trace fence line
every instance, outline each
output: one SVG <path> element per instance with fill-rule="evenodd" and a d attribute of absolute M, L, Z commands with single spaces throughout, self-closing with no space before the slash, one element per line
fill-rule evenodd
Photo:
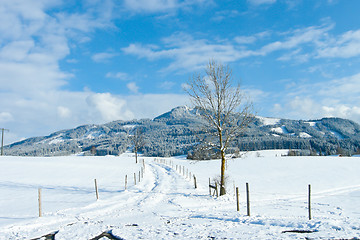
<path fill-rule="evenodd" d="M 98 201 L 99 197 L 98 188 L 97 181 L 98 180 L 94 179 L 95 184 L 96 198 Z"/>
<path fill-rule="evenodd" d="M 39 217 L 42 217 L 42 207 L 41 192 L 41 188 L 39 188 L 38 191 L 38 205 Z"/>
<path fill-rule="evenodd" d="M 322 194 L 326 193 L 331 195 L 331 192 L 326 191 L 313 194 L 311 189 L 311 185 L 309 183 L 307 194 L 286 194 L 266 192 L 258 191 L 252 192 L 252 196 L 259 194 L 275 195 L 288 196 L 293 196 L 302 197 L 307 196 L 307 207 L 305 207 L 308 211 L 308 219 L 310 220 L 313 218 L 312 213 L 312 195 Z M 197 189 L 197 179 L 195 175 L 182 165 L 175 165 L 173 161 L 168 161 L 164 159 L 155 159 L 156 162 L 172 167 L 176 166 L 176 170 L 179 170 L 179 174 L 181 174 L 189 181 L 193 180 L 194 188 Z M 216 181 L 212 185 L 210 177 L 209 179 L 209 194 L 213 196 L 219 196 L 218 185 Z M 246 200 L 247 216 L 250 216 L 250 192 L 249 183 L 246 183 Z M 234 181 L 234 196 L 236 200 L 236 207 L 237 211 L 240 211 L 240 205 L 239 190 L 236 186 Z M 42 215 L 41 188 L 38 188 L 38 194 L 39 216 L 40 218 Z M 142 158 L 143 165 L 138 173 L 138 183 L 139 183 L 144 176 L 145 168 L 145 162 Z M 96 195 L 96 200 L 99 200 L 99 196 L 98 183 L 96 178 L 94 179 Z M 134 185 L 137 185 L 137 177 L 135 172 L 134 175 Z M 127 188 L 127 175 L 125 175 L 125 191 Z M 335 196 L 348 196 L 343 194 L 338 194 L 337 195 L 335 191 Z M 278 199 L 272 199 L 275 201 Z"/>

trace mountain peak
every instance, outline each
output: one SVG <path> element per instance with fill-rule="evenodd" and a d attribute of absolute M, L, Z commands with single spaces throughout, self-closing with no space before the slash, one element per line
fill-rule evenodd
<path fill-rule="evenodd" d="M 197 115 L 197 111 L 196 108 L 190 108 L 187 106 L 178 106 L 167 112 L 155 118 L 154 119 L 154 120 L 165 119 L 176 119 L 187 118 L 191 118 L 195 115 Z"/>
<path fill-rule="evenodd" d="M 91 154 L 91 149 L 95 147 L 98 155 L 112 154 L 117 155 L 127 150 L 129 146 L 128 138 L 130 129 L 136 126 L 141 126 L 144 130 L 146 142 L 141 152 L 147 156 L 168 156 L 185 154 L 192 150 L 199 142 L 199 137 L 206 136 L 203 127 L 204 120 L 200 115 L 202 110 L 198 108 L 191 108 L 187 106 L 179 106 L 151 120 L 116 121 L 100 125 L 85 125 L 75 128 L 56 132 L 48 136 L 31 138 L 5 147 L 5 155 L 20 155 L 47 156 L 77 154 Z M 351 153 L 360 151 L 360 126 L 352 121 L 338 118 L 328 118 L 306 121 L 275 118 L 267 118 L 258 116 L 248 127 L 242 136 L 232 143 L 231 148 L 244 151 L 270 149 L 302 149 L 316 151 L 320 153 L 335 154 L 341 148 Z"/>

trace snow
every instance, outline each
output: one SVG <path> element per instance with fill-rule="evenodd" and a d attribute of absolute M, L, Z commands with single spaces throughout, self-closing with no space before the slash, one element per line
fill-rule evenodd
<path fill-rule="evenodd" d="M 313 137 L 309 134 L 305 132 L 300 132 L 299 135 L 301 138 L 310 138 Z"/>
<path fill-rule="evenodd" d="M 272 128 L 271 131 L 278 133 L 283 134 L 283 129 L 280 127 L 275 127 L 277 128 Z"/>
<path fill-rule="evenodd" d="M 81 139 L 94 139 L 102 136 L 103 135 L 105 134 L 101 131 L 94 131 L 90 132 Z"/>
<path fill-rule="evenodd" d="M 360 179 L 358 175 L 360 168 L 358 157 L 282 157 L 288 150 L 270 150 L 243 153 L 241 158 L 227 160 L 227 195 L 218 198 L 209 196 L 208 181 L 218 175 L 220 168 L 220 160 L 202 161 L 188 161 L 184 156 L 158 159 L 143 157 L 145 164 L 144 178 L 134 186 L 133 174 L 138 175 L 143 163 L 136 164 L 133 154 L 127 153 L 117 157 L 111 156 L 99 157 L 79 156 L 57 157 L 0 157 L 0 228 L 0 239 L 32 239 L 59 230 L 55 239 L 91 239 L 110 229 L 113 234 L 124 239 L 296 239 L 348 239 L 360 236 Z M 198 188 L 194 188 L 193 180 L 176 171 L 176 165 L 182 166 L 196 176 Z M 312 220 L 308 220 L 307 197 L 308 184 L 312 185 Z M 246 216 L 246 205 L 245 182 L 250 184 L 251 216 Z M 37 195 L 38 188 L 42 188 L 42 204 L 43 216 L 38 218 Z M 240 197 L 240 212 L 236 211 L 234 186 L 239 187 Z M 282 231 L 299 230 L 316 231 L 312 233 L 282 233 Z M 95 177 L 99 187 L 99 200 L 96 200 L 94 185 Z M 128 187 L 125 191 L 124 180 L 128 174 Z"/>
<path fill-rule="evenodd" d="M 307 123 L 312 127 L 316 128 L 316 123 L 318 122 L 314 121 L 308 121 L 310 122 L 305 122 L 303 123 Z"/>
<path fill-rule="evenodd" d="M 281 122 L 279 121 L 282 119 L 277 118 L 273 118 L 265 117 L 257 116 L 256 118 L 260 119 L 262 121 L 263 125 L 275 125 Z"/>
<path fill-rule="evenodd" d="M 337 139 L 342 140 L 344 139 L 344 136 L 340 133 L 334 130 L 328 130 L 332 133 L 330 134 L 333 134 Z"/>
<path fill-rule="evenodd" d="M 317 131 L 321 134 L 324 135 L 325 135 L 325 132 L 321 131 L 317 125 L 317 122 L 319 121 L 311 121 L 307 122 L 304 123 L 307 123 Z"/>
<path fill-rule="evenodd" d="M 58 138 L 54 138 L 56 139 L 51 139 L 53 140 L 49 141 L 48 145 L 49 143 L 49 145 L 56 144 L 64 142 L 64 139 Z"/>
<path fill-rule="evenodd" d="M 58 135 L 51 137 L 53 138 L 46 139 L 42 141 L 35 143 L 38 144 L 43 144 L 48 143 L 50 145 L 59 143 L 64 142 L 63 135 L 64 134 L 58 134 Z"/>
<path fill-rule="evenodd" d="M 289 133 L 285 126 L 284 125 L 280 127 L 273 128 L 270 130 L 276 133 L 283 134 L 289 134 Z"/>
<path fill-rule="evenodd" d="M 132 129 L 136 127 L 136 125 L 132 125 L 129 124 L 121 126 L 126 129 Z"/>

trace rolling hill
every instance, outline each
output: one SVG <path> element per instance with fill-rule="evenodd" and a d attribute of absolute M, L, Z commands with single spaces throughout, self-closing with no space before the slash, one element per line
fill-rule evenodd
<path fill-rule="evenodd" d="M 200 138 L 204 135 L 202 120 L 198 109 L 191 109 L 184 106 L 180 106 L 153 119 L 146 119 L 126 121 L 114 121 L 109 123 L 97 125 L 93 124 L 80 126 L 73 129 L 61 130 L 46 136 L 29 138 L 9 145 L 4 148 L 5 155 L 36 156 L 53 156 L 77 154 L 92 155 L 117 155 L 123 153 L 131 147 L 128 137 L 136 127 L 142 127 L 144 135 L 145 143 L 141 152 L 146 156 L 171 156 L 188 154 L 192 157 Z M 360 151 L 360 125 L 350 120 L 338 118 L 325 118 L 314 120 L 294 120 L 262 117 L 256 116 L 244 134 L 233 142 L 229 152 L 260 150 L 273 149 L 291 149 L 296 150 L 295 154 L 302 155 L 313 154 L 328 155 L 335 154 L 350 155 Z"/>

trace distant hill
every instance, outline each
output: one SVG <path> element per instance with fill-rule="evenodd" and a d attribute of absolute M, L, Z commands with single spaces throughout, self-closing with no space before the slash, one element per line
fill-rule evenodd
<path fill-rule="evenodd" d="M 4 147 L 5 155 L 37 156 L 51 156 L 77 154 L 117 155 L 127 150 L 131 146 L 127 138 L 135 127 L 141 127 L 144 132 L 145 144 L 141 152 L 148 156 L 167 156 L 182 155 L 192 151 L 199 141 L 197 137 L 202 135 L 202 123 L 199 110 L 183 106 L 175 108 L 153 119 L 146 119 L 127 121 L 116 121 L 99 125 L 85 125 L 72 129 L 58 131 L 47 136 L 29 138 Z M 231 147 L 231 151 L 241 150 L 239 151 L 274 149 L 298 149 L 304 152 L 328 155 L 333 154 L 352 154 L 360 150 L 360 125 L 352 121 L 339 118 L 325 118 L 317 120 L 294 120 L 260 117 L 256 117 L 250 125 L 244 135 L 235 140 Z"/>

